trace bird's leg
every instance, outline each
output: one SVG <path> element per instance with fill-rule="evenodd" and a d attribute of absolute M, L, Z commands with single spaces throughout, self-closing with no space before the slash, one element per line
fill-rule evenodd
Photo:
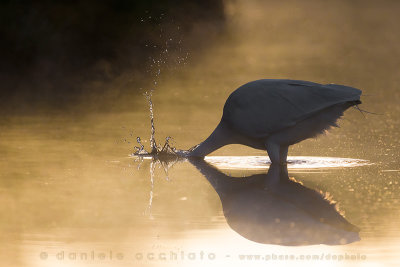
<path fill-rule="evenodd" d="M 280 147 L 280 164 L 282 165 L 286 165 L 287 163 L 288 150 L 288 146 L 282 145 Z"/>
<path fill-rule="evenodd" d="M 280 145 L 279 145 L 276 143 L 269 141 L 268 140 L 265 144 L 266 149 L 268 153 L 268 155 L 271 161 L 271 163 L 275 164 L 280 164 L 280 155 L 281 157 L 280 150 Z"/>
<path fill-rule="evenodd" d="M 280 145 L 270 140 L 265 143 L 265 144 L 269 157 L 272 163 L 276 164 L 285 165 L 287 164 L 288 146 L 284 145 Z"/>

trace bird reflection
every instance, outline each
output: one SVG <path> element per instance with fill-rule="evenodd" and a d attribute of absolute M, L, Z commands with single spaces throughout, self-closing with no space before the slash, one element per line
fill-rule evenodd
<path fill-rule="evenodd" d="M 218 194 L 222 203 L 223 211 L 228 224 L 232 229 L 245 238 L 259 243 L 296 246 L 301 245 L 323 244 L 332 245 L 348 244 L 360 240 L 358 228 L 350 223 L 336 210 L 335 205 L 328 200 L 320 193 L 304 186 L 288 176 L 287 166 L 278 164 L 271 164 L 267 174 L 259 174 L 241 178 L 234 178 L 226 175 L 215 168 L 202 159 L 191 159 L 190 161 L 205 177 L 211 184 Z"/>

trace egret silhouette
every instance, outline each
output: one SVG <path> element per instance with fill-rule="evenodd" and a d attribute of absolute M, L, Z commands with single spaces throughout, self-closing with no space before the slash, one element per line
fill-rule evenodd
<path fill-rule="evenodd" d="M 216 150 L 228 144 L 241 144 L 257 149 L 266 150 L 272 163 L 286 164 L 289 146 L 309 138 L 317 136 L 332 127 L 337 127 L 336 121 L 342 116 L 345 110 L 352 106 L 360 104 L 361 90 L 347 86 L 332 84 L 323 85 L 311 82 L 296 80 L 283 80 L 263 79 L 250 82 L 236 89 L 228 98 L 225 104 L 221 121 L 209 137 L 204 141 L 185 152 L 181 152 L 183 156 L 196 157 L 203 157 Z"/>
<path fill-rule="evenodd" d="M 191 158 L 190 162 L 201 172 L 210 183 L 218 194 L 221 201 L 224 215 L 230 228 L 245 238 L 256 242 L 265 244 L 288 245 L 294 246 L 322 244 L 333 245 L 341 245 L 351 243 L 360 240 L 359 233 L 360 229 L 345 219 L 337 210 L 335 204 L 326 199 L 324 195 L 289 178 L 286 165 L 272 163 L 267 174 L 260 174 L 239 178 L 234 178 L 226 175 L 215 168 L 202 159 Z"/>

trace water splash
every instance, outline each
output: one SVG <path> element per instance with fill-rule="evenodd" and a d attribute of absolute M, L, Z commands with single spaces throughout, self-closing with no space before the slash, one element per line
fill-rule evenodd
<path fill-rule="evenodd" d="M 154 119 L 153 104 L 151 99 L 152 91 L 149 92 L 151 93 L 146 93 L 146 99 L 148 100 L 150 115 L 151 130 L 150 143 L 151 152 L 149 153 L 155 153 L 157 150 L 157 146 L 155 138 L 155 132 Z"/>
<path fill-rule="evenodd" d="M 150 137 L 150 153 L 145 149 L 140 137 L 136 139 L 139 146 L 135 146 L 136 151 L 132 154 L 133 156 L 148 157 L 156 158 L 163 161 L 169 161 L 172 159 L 176 159 L 181 157 L 182 153 L 186 153 L 182 150 L 177 149 L 171 145 L 170 141 L 172 141 L 172 137 L 166 136 L 164 145 L 157 144 L 155 136 L 156 130 L 155 126 L 154 113 L 154 107 L 152 99 L 153 89 L 144 94 L 149 106 L 149 113 L 151 130 Z M 155 77 L 154 84 L 155 85 L 157 84 L 156 80 L 159 79 Z M 157 77 L 161 73 L 157 72 Z"/>
<path fill-rule="evenodd" d="M 152 138 L 150 142 L 151 149 L 150 153 L 145 149 L 143 144 L 141 142 L 141 138 L 137 136 L 137 142 L 140 146 L 135 146 L 136 151 L 131 155 L 133 156 L 137 156 L 141 158 L 152 158 L 161 162 L 165 162 L 166 163 L 170 161 L 175 159 L 178 160 L 182 158 L 180 153 L 178 153 L 182 150 L 177 149 L 170 144 L 170 140 L 172 140 L 171 136 L 166 137 L 164 145 L 157 145 L 157 144 L 153 135 L 153 129 L 152 132 Z"/>
<path fill-rule="evenodd" d="M 172 138 L 168 136 L 165 139 L 165 145 L 157 144 L 155 136 L 156 131 L 155 124 L 154 107 L 152 99 L 153 94 L 156 90 L 160 83 L 161 74 L 168 70 L 175 70 L 179 66 L 186 65 L 189 56 L 188 52 L 182 49 L 182 44 L 183 35 L 179 26 L 174 31 L 164 31 L 160 22 L 158 26 L 160 41 L 156 44 L 146 44 L 145 47 L 153 47 L 157 51 L 153 56 L 149 57 L 149 63 L 147 71 L 152 77 L 150 88 L 150 90 L 145 92 L 144 95 L 149 106 L 150 124 L 151 128 L 150 141 L 150 145 L 149 152 L 145 149 L 140 137 L 137 137 L 138 146 L 135 146 L 136 151 L 131 155 L 142 157 L 149 157 L 156 158 L 160 160 L 169 160 L 178 158 L 181 151 L 171 145 Z M 163 15 L 158 18 L 161 22 L 163 19 Z M 141 21 L 144 22 L 145 18 L 141 18 Z"/>

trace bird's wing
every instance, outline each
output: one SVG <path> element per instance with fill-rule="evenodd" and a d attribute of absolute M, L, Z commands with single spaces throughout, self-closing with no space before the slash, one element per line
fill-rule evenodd
<path fill-rule="evenodd" d="M 225 104 L 223 118 L 230 123 L 230 125 L 238 131 L 252 137 L 263 137 L 287 127 L 295 125 L 298 122 L 330 106 L 351 101 L 359 100 L 361 94 L 360 90 L 350 87 L 332 84 L 324 85 L 304 81 L 282 80 L 259 80 L 243 85 L 231 94 Z"/>
<path fill-rule="evenodd" d="M 332 84 L 325 85 L 311 84 L 313 85 L 297 83 L 283 83 L 274 90 L 282 99 L 291 105 L 293 109 L 296 109 L 297 113 L 294 113 L 289 116 L 292 121 L 296 122 L 305 118 L 330 106 L 341 103 L 358 100 L 360 100 L 361 90 L 347 86 Z"/>

